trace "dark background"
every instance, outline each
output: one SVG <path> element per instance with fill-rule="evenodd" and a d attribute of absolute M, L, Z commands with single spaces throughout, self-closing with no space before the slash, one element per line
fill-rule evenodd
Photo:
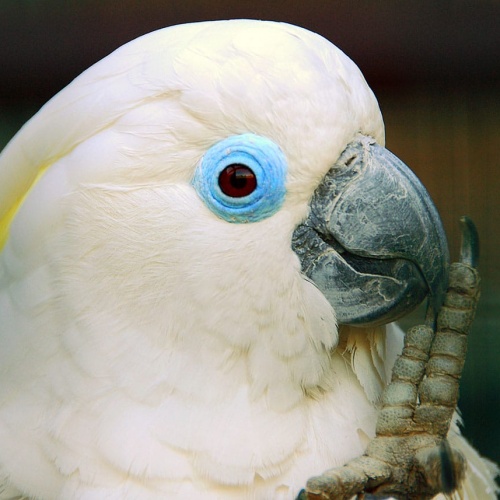
<path fill-rule="evenodd" d="M 388 148 L 410 165 L 429 190 L 442 216 L 454 258 L 459 241 L 458 218 L 467 213 L 476 221 L 482 241 L 481 269 L 483 281 L 483 294 L 469 346 L 469 352 L 462 386 L 460 406 L 466 423 L 464 433 L 482 453 L 500 463 L 499 414 L 500 358 L 500 226 L 499 207 L 500 181 L 500 2 L 476 0 L 431 1 L 367 0 L 363 1 L 301 0 L 251 0 L 169 1 L 149 0 L 0 0 L 0 148 L 41 105 L 82 71 L 120 45 L 142 34 L 168 25 L 211 19 L 250 18 L 286 21 L 318 32 L 336 44 L 358 64 L 377 96 L 385 119 Z"/>

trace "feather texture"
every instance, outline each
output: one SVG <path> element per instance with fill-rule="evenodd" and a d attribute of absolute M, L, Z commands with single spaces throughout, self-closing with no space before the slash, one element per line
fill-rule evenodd
<path fill-rule="evenodd" d="M 158 31 L 129 43 L 89 69 L 43 107 L 15 137 L 0 156 L 0 367 L 0 476 L 4 482 L 0 498 L 97 499 L 201 498 L 206 499 L 292 499 L 310 475 L 343 463 L 362 452 L 374 430 L 379 396 L 400 345 L 399 334 L 359 330 L 337 331 L 335 312 L 320 291 L 301 274 L 299 261 L 291 248 L 291 234 L 306 215 L 313 191 L 348 142 L 360 131 L 383 143 L 383 124 L 376 101 L 356 66 L 336 48 L 317 35 L 289 25 L 254 21 L 232 21 L 178 26 Z M 197 164 L 209 146 L 230 135 L 250 132 L 270 138 L 282 149 L 288 162 L 287 195 L 280 211 L 268 218 L 252 224 L 232 224 L 216 217 L 202 202 L 190 183 Z"/>

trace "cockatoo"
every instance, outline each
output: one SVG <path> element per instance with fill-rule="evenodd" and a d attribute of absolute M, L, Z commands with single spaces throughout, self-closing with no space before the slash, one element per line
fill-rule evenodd
<path fill-rule="evenodd" d="M 401 344 L 401 334 L 391 323 L 427 296 L 436 307 L 442 297 L 447 263 L 446 244 L 439 217 L 427 194 L 408 168 L 384 148 L 384 125 L 376 100 L 355 63 L 324 38 L 299 27 L 266 21 L 234 20 L 182 25 L 156 31 L 127 44 L 90 68 L 47 103 L 8 144 L 0 159 L 0 458 L 1 498 L 65 499 L 294 499 L 309 478 L 361 454 L 374 433 L 379 398 Z M 471 460 L 464 488 L 474 498 L 494 497 L 489 469 L 453 428 L 450 440 Z"/>

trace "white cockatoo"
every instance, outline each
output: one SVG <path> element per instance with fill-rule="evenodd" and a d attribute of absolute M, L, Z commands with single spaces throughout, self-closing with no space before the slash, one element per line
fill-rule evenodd
<path fill-rule="evenodd" d="M 390 323 L 430 294 L 431 302 L 439 303 L 448 255 L 439 219 L 426 193 L 407 168 L 384 149 L 384 127 L 377 102 L 357 67 L 340 50 L 320 36 L 291 25 L 259 21 L 237 20 L 182 25 L 160 30 L 130 42 L 90 68 L 46 104 L 5 147 L 0 164 L 0 498 L 66 499 L 294 499 L 308 478 L 361 454 L 375 431 L 377 403 L 401 344 L 401 334 Z M 449 440 L 471 460 L 464 488 L 474 498 L 495 497 L 487 466 L 453 429 Z"/>

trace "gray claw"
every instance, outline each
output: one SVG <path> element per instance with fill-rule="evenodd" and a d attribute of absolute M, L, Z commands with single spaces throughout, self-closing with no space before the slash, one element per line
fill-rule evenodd
<path fill-rule="evenodd" d="M 437 316 L 436 330 L 429 325 L 421 325 L 411 328 L 405 336 L 403 352 L 394 365 L 391 382 L 385 389 L 382 399 L 382 407 L 377 421 L 376 436 L 369 444 L 364 455 L 353 460 L 343 467 L 326 471 L 323 475 L 310 479 L 300 499 L 349 499 L 356 495 L 360 498 L 381 498 L 388 495 L 399 499 L 429 499 L 440 493 L 450 494 L 459 487 L 465 472 L 465 460 L 460 452 L 450 447 L 446 438 L 457 404 L 459 383 L 465 359 L 467 340 L 479 297 L 479 276 L 476 269 L 479 253 L 479 246 L 476 228 L 470 218 L 462 217 L 461 222 L 463 234 L 460 262 L 450 265 L 449 287 L 444 302 Z"/>
<path fill-rule="evenodd" d="M 479 238 L 477 229 L 472 219 L 467 216 L 463 216 L 460 218 L 460 222 L 462 233 L 462 240 L 461 244 L 460 257 L 459 259 L 460 263 L 468 265 L 474 268 L 477 268 L 480 253 Z"/>

